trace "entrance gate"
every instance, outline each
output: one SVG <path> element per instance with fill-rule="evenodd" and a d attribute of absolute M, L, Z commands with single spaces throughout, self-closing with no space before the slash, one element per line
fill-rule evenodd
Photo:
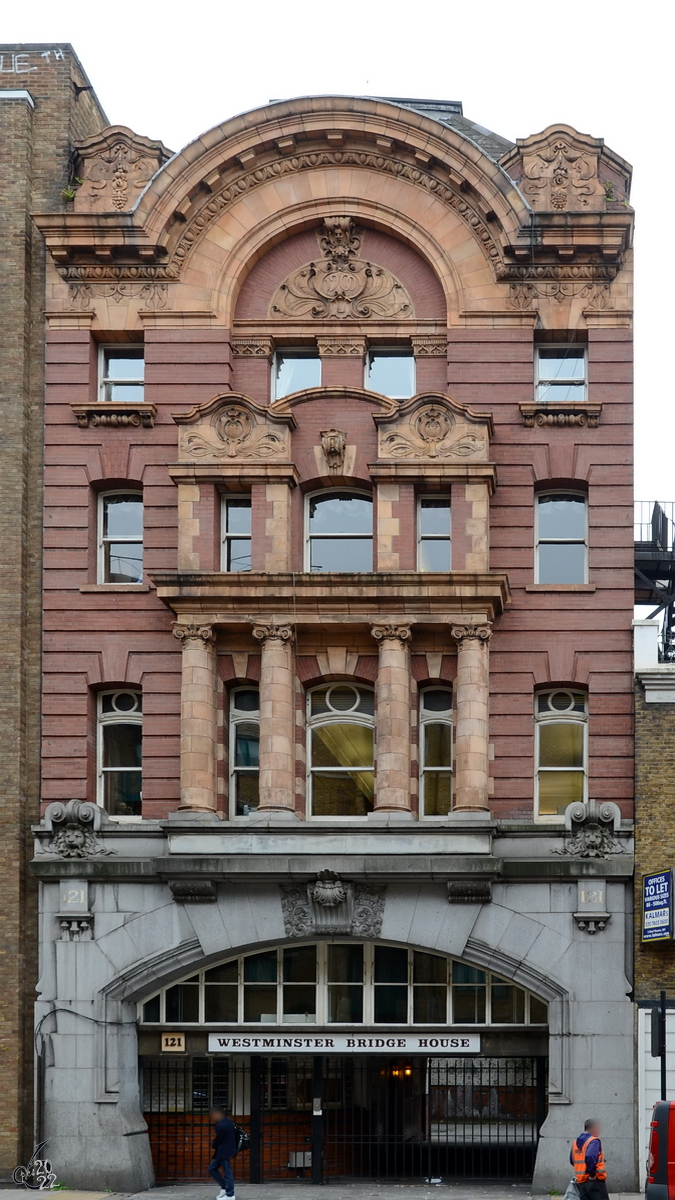
<path fill-rule="evenodd" d="M 237 1161 L 236 1175 L 253 1183 L 304 1178 L 318 1183 L 328 1177 L 375 1178 L 451 1178 L 531 1179 L 540 1129 L 546 1114 L 546 1058 L 450 1057 L 234 1057 L 189 1057 L 180 1061 L 152 1056 L 141 1058 L 144 1114 L 148 1123 L 157 1183 L 205 1179 L 210 1158 L 211 1130 L 207 1121 L 210 1104 L 220 1104 L 251 1133 L 251 1149 Z"/>

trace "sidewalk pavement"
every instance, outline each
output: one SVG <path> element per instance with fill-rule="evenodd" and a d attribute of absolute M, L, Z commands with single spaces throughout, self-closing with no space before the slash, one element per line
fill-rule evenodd
<path fill-rule="evenodd" d="M 522 1184 L 467 1182 L 449 1181 L 436 1185 L 407 1181 L 369 1181 L 353 1182 L 331 1181 L 320 1188 L 302 1180 L 258 1185 L 240 1183 L 236 1185 L 237 1200 L 549 1200 L 548 1193 L 534 1192 L 531 1185 Z M 51 1196 L 52 1200 L 117 1200 L 215 1200 L 215 1186 L 209 1182 L 156 1187 L 147 1191 L 124 1195 L 107 1191 L 62 1190 L 42 1193 L 42 1197 Z M 29 1193 L 23 1188 L 0 1186 L 0 1200 L 28 1200 Z M 610 1200 L 645 1200 L 641 1193 L 610 1193 Z"/>

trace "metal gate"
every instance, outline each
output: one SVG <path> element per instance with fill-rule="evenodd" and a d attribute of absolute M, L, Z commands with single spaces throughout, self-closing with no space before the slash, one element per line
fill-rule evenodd
<path fill-rule="evenodd" d="M 367 1178 L 530 1179 L 540 1130 L 546 1114 L 546 1058 L 500 1058 L 263 1057 L 233 1058 L 192 1057 L 178 1061 L 158 1057 L 142 1059 L 143 1098 L 158 1183 L 205 1179 L 210 1158 L 211 1130 L 207 1119 L 210 1105 L 218 1102 L 251 1133 L 251 1149 L 236 1162 L 235 1175 L 252 1183 L 284 1179 Z"/>

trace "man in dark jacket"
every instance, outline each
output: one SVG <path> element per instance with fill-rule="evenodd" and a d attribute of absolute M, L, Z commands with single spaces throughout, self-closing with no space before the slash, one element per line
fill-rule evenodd
<path fill-rule="evenodd" d="M 220 1190 L 216 1200 L 234 1200 L 234 1181 L 230 1160 L 237 1154 L 237 1138 L 234 1124 L 221 1106 L 214 1105 L 210 1110 L 210 1121 L 214 1128 L 214 1138 L 212 1143 L 213 1159 L 208 1168 L 210 1175 L 219 1186 Z"/>
<path fill-rule="evenodd" d="M 596 1119 L 592 1118 L 585 1122 L 584 1131 L 574 1142 L 570 1154 L 570 1162 L 573 1166 L 581 1200 L 608 1200 L 608 1193 L 606 1181 L 606 1166 L 600 1138 L 601 1128 L 600 1124 Z"/>

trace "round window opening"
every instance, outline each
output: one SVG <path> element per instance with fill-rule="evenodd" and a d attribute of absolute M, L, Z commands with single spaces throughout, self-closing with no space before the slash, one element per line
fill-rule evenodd
<path fill-rule="evenodd" d="M 141 698 L 140 693 L 125 691 L 119 691 L 107 695 L 103 697 L 103 711 L 122 714 L 128 714 L 141 711 Z"/>

